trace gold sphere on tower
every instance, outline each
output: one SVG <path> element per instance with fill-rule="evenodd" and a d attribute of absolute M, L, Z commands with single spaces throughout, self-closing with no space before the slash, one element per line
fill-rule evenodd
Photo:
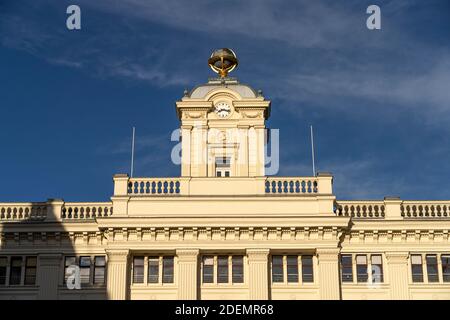
<path fill-rule="evenodd" d="M 231 49 L 227 48 L 220 49 L 215 49 L 208 60 L 208 63 L 212 70 L 217 73 L 223 78 L 225 78 L 229 72 L 233 71 L 238 65 L 238 60 L 235 53 Z"/>

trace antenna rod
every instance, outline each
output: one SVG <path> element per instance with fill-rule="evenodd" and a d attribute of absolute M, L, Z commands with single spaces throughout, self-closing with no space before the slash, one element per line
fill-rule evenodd
<path fill-rule="evenodd" d="M 130 174 L 131 178 L 133 177 L 134 163 L 134 157 L 135 141 L 135 128 L 133 125 L 132 136 L 132 144 L 131 161 L 131 170 Z"/>
<path fill-rule="evenodd" d="M 313 176 L 316 176 L 315 163 L 315 157 L 314 144 L 313 127 L 311 124 L 310 128 L 311 140 L 312 156 L 312 164 L 313 172 Z"/>

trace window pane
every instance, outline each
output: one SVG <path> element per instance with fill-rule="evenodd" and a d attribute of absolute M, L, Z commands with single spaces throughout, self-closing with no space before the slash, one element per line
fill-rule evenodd
<path fill-rule="evenodd" d="M 76 257 L 74 256 L 69 256 L 65 258 L 65 266 L 76 265 L 77 265 L 76 261 Z"/>
<path fill-rule="evenodd" d="M 283 256 L 272 256 L 272 282 L 275 283 L 283 282 L 284 281 L 283 268 Z"/>
<path fill-rule="evenodd" d="M 159 279 L 159 257 L 149 257 L 148 264 L 148 283 L 158 283 Z"/>
<path fill-rule="evenodd" d="M 36 281 L 36 276 L 37 258 L 35 257 L 27 257 L 26 259 L 25 278 L 25 285 L 34 285 Z"/>
<path fill-rule="evenodd" d="M 357 270 L 357 282 L 367 282 L 368 280 L 368 274 L 367 257 L 362 255 L 358 255 L 360 256 L 356 256 Z"/>
<path fill-rule="evenodd" d="M 90 282 L 90 263 L 91 265 L 90 257 L 88 256 L 84 256 L 80 257 L 79 265 L 80 267 L 80 280 L 81 284 L 89 284 Z"/>
<path fill-rule="evenodd" d="M 172 256 L 164 256 L 163 259 L 163 283 L 173 283 L 174 279 L 174 257 Z"/>
<path fill-rule="evenodd" d="M 301 257 L 302 267 L 302 281 L 306 283 L 310 282 L 314 282 L 313 267 L 313 257 L 311 256 L 303 256 Z"/>
<path fill-rule="evenodd" d="M 98 266 L 104 266 L 106 265 L 105 258 L 104 256 L 96 256 L 95 259 L 95 265 Z"/>
<path fill-rule="evenodd" d="M 235 283 L 243 283 L 243 256 L 232 256 L 232 282 Z"/>
<path fill-rule="evenodd" d="M 413 282 L 423 282 L 423 274 L 422 259 L 421 255 L 412 255 L 411 258 L 412 274 L 412 278 Z"/>
<path fill-rule="evenodd" d="M 106 265 L 104 256 L 97 256 L 95 257 L 94 268 L 94 284 L 104 284 L 105 282 L 105 267 Z"/>
<path fill-rule="evenodd" d="M 212 256 L 204 256 L 203 259 L 203 283 L 213 283 L 214 279 L 214 260 Z"/>
<path fill-rule="evenodd" d="M 80 257 L 80 267 L 90 267 L 90 262 L 91 264 L 90 257 L 88 256 L 84 256 Z"/>
<path fill-rule="evenodd" d="M 428 277 L 428 281 L 431 282 L 437 282 L 439 281 L 438 270 L 437 256 L 435 255 L 427 255 L 426 258 L 427 269 Z"/>
<path fill-rule="evenodd" d="M 442 265 L 443 281 L 446 282 L 450 282 L 450 255 L 442 255 L 441 258 Z"/>
<path fill-rule="evenodd" d="M 10 278 L 10 285 L 19 285 L 21 282 L 22 262 L 22 257 L 12 257 L 11 259 Z"/>
<path fill-rule="evenodd" d="M 6 280 L 7 264 L 7 257 L 0 257 L 0 285 L 4 285 L 6 284 Z"/>
<path fill-rule="evenodd" d="M 341 258 L 341 274 L 342 282 L 353 282 L 353 278 L 352 259 L 352 255 L 342 255 Z"/>
<path fill-rule="evenodd" d="M 217 282 L 220 283 L 228 283 L 228 256 L 218 256 L 218 263 Z"/>
<path fill-rule="evenodd" d="M 372 279 L 372 283 L 380 283 L 384 282 L 383 270 L 382 257 L 381 255 L 372 255 L 371 258 Z"/>
<path fill-rule="evenodd" d="M 287 256 L 287 281 L 290 282 L 298 282 L 298 256 Z"/>
<path fill-rule="evenodd" d="M 144 281 L 144 257 L 134 257 L 133 262 L 133 283 L 143 283 Z"/>
<path fill-rule="evenodd" d="M 69 257 L 65 257 L 65 264 L 64 279 L 64 283 L 67 283 L 67 280 L 71 273 L 69 273 L 69 269 L 67 269 L 71 266 L 78 266 L 76 262 L 76 257 L 72 256 L 67 256 Z"/>

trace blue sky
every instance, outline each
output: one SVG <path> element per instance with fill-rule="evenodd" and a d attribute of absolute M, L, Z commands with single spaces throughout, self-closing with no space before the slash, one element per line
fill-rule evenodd
<path fill-rule="evenodd" d="M 318 170 L 334 172 L 334 191 L 339 199 L 376 199 L 396 195 L 406 199 L 450 199 L 450 2 L 445 0 L 371 1 L 360 0 L 330 1 L 235 1 L 110 0 L 40 1 L 4 0 L 0 2 L 0 168 L 1 172 L 0 201 L 39 201 L 58 197 L 70 201 L 106 201 L 112 194 L 112 174 L 129 171 L 131 126 L 137 126 L 137 140 L 135 174 L 139 176 L 177 176 L 181 170 L 170 162 L 170 133 L 179 126 L 173 103 L 182 96 L 183 90 L 205 82 L 212 74 L 206 63 L 213 48 L 230 47 L 237 53 L 241 65 L 232 75 L 262 91 L 272 102 L 272 114 L 267 126 L 280 129 L 281 175 L 310 175 L 309 125 L 314 124 Z M 370 32 L 366 27 L 366 8 L 372 4 L 380 5 L 382 13 L 382 30 Z M 69 32 L 66 27 L 66 9 L 71 3 L 81 6 L 82 30 Z"/>

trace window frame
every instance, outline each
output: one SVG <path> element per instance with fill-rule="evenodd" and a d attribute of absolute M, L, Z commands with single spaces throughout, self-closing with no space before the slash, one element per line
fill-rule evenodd
<path fill-rule="evenodd" d="M 18 286 L 23 285 L 23 281 L 24 271 L 23 269 L 24 265 L 24 258 L 25 257 L 21 256 L 14 255 L 10 257 L 10 261 L 9 265 L 10 269 L 9 274 L 9 286 Z M 12 278 L 13 280 L 13 274 L 13 270 L 19 270 L 18 279 L 18 283 L 13 283 Z M 13 262 L 15 261 L 19 261 L 20 258 L 20 266 L 13 266 Z M 15 280 L 17 277 L 14 278 Z"/>
<path fill-rule="evenodd" d="M 369 270 L 368 259 L 367 254 L 357 254 L 355 255 L 356 273 L 356 282 L 359 283 L 369 283 Z M 359 263 L 358 260 L 359 256 L 360 257 L 365 259 L 365 263 Z M 365 272 L 360 272 L 360 270 L 365 270 Z"/>
<path fill-rule="evenodd" d="M 24 275 L 24 285 L 28 286 L 32 286 L 36 285 L 37 275 L 37 270 L 38 260 L 37 256 L 25 256 Z M 29 265 L 29 261 L 33 258 L 35 260 L 34 265 Z M 31 277 L 34 281 L 30 282 L 27 280 Z M 34 274 L 30 276 L 29 272 L 34 271 Z"/>

